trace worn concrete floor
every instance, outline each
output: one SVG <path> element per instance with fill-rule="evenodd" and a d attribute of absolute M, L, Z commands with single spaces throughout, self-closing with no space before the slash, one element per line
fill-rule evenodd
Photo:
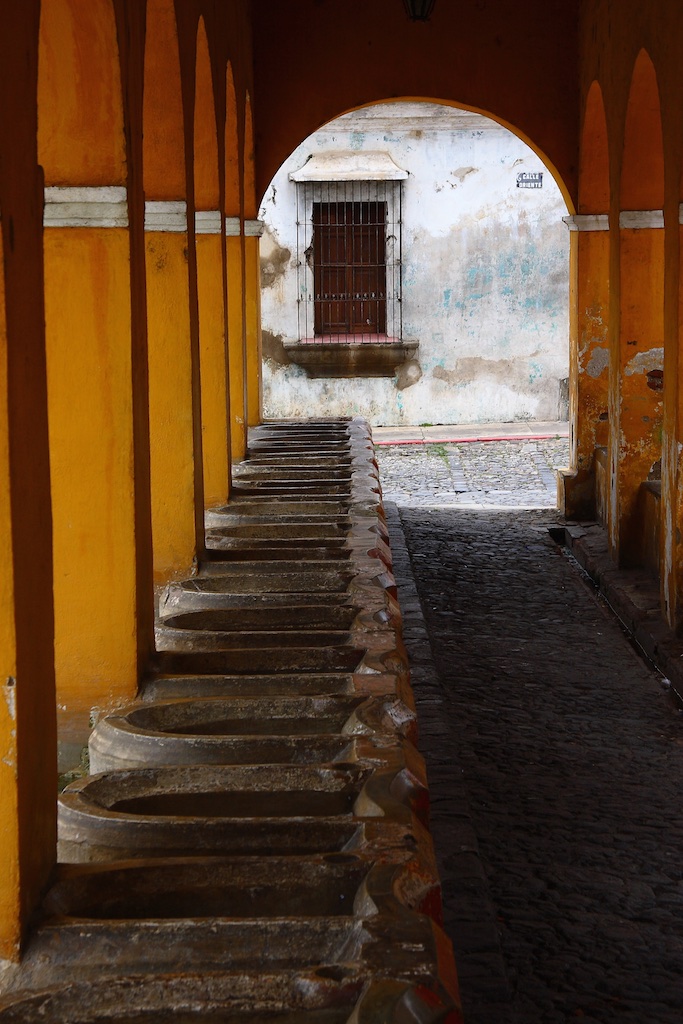
<path fill-rule="evenodd" d="M 683 719 L 667 693 L 665 681 L 637 656 L 619 625 L 547 533 L 559 517 L 543 465 L 564 463 L 563 454 L 526 441 L 450 446 L 442 451 L 416 446 L 409 457 L 390 447 L 379 452 L 418 710 L 432 796 L 432 827 L 442 870 L 447 928 L 455 944 L 466 1024 L 556 1024 L 579 1020 L 586 1024 L 679 1024 L 683 1017 Z M 471 500 L 456 492 L 452 458 L 457 457 Z M 445 467 L 440 479 L 430 483 L 426 458 Z M 527 480 L 521 452 L 526 448 Z"/>

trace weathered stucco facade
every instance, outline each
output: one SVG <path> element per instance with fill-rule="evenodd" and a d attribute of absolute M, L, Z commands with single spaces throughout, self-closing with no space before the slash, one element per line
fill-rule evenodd
<path fill-rule="evenodd" d="M 450 106 L 424 103 L 389 103 L 371 106 L 340 117 L 309 137 L 279 169 L 264 197 L 260 214 L 266 224 L 261 245 L 264 415 L 279 416 L 363 414 L 376 424 L 459 423 L 567 418 L 566 385 L 569 354 L 568 300 L 569 284 L 569 236 L 562 218 L 568 212 L 559 187 L 539 157 L 517 136 L 489 118 Z M 289 177 L 313 156 L 348 152 L 373 154 L 384 151 L 409 174 L 402 187 L 403 338 L 420 342 L 417 354 L 384 377 L 311 378 L 290 356 L 285 345 L 298 338 L 297 229 L 297 186 Z M 533 181 L 518 184 L 518 175 L 543 175 L 541 188 Z"/>

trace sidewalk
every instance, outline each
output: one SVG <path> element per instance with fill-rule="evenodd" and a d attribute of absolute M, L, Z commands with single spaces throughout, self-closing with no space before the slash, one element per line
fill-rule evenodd
<path fill-rule="evenodd" d="M 497 422 L 470 424 L 399 426 L 377 426 L 372 428 L 373 438 L 375 445 L 411 444 L 495 441 L 520 439 L 535 440 L 568 436 L 569 426 L 568 421 L 518 421 L 510 423 Z"/>

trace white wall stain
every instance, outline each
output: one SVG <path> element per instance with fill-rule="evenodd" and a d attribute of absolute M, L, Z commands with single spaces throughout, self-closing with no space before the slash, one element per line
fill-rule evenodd
<path fill-rule="evenodd" d="M 609 349 L 602 347 L 597 347 L 592 350 L 590 358 L 585 367 L 585 372 L 591 377 L 595 378 L 599 377 L 602 373 L 609 365 Z M 580 373 L 584 370 L 580 368 Z"/>
<path fill-rule="evenodd" d="M 395 378 L 309 379 L 301 368 L 265 358 L 263 378 L 264 412 L 267 417 L 363 414 L 374 424 L 466 423 L 557 418 L 560 382 L 568 376 L 569 235 L 561 218 L 568 212 L 558 187 L 536 154 L 513 134 L 485 117 L 438 104 L 381 104 L 345 115 L 306 140 L 279 170 L 265 196 L 261 215 L 267 226 L 262 242 L 269 286 L 262 293 L 262 328 L 285 340 L 297 340 L 296 193 L 288 172 L 303 166 L 311 153 L 344 150 L 388 151 L 397 164 L 409 172 L 403 199 L 403 337 L 419 340 L 418 360 L 423 376 L 404 391 L 397 391 Z M 518 189 L 515 184 L 520 171 L 544 171 L 542 189 Z M 292 255 L 289 261 L 277 257 L 287 249 Z"/>
<path fill-rule="evenodd" d="M 9 677 L 7 682 L 2 685 L 3 696 L 7 707 L 8 713 L 12 721 L 16 721 L 16 681 L 11 677 Z"/>
<path fill-rule="evenodd" d="M 627 364 L 624 371 L 625 375 L 645 374 L 652 370 L 658 369 L 659 370 L 663 369 L 664 357 L 664 350 L 662 346 L 637 353 Z"/>

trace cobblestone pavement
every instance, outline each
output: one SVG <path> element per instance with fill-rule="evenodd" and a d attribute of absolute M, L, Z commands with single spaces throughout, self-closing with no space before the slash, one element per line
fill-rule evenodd
<path fill-rule="evenodd" d="M 609 612 L 600 604 L 578 571 L 550 539 L 547 528 L 560 520 L 541 468 L 557 457 L 551 444 L 457 445 L 458 473 L 438 454 L 412 449 L 407 456 L 395 448 L 379 452 L 405 627 L 432 794 L 432 824 L 444 885 L 445 925 L 454 942 L 467 1024 L 597 1024 L 679 1024 L 683 1019 L 683 723 L 660 678 L 641 661 Z M 485 500 L 489 508 L 452 508 L 465 493 Z M 543 510 L 516 509 L 534 492 Z M 467 482 L 468 492 L 453 496 L 459 472 Z M 531 456 L 525 477 L 523 449 Z"/>
<path fill-rule="evenodd" d="M 568 465 L 568 442 L 565 437 L 540 441 L 477 442 L 387 446 L 377 450 L 385 497 L 398 503 L 418 507 L 450 506 L 479 508 L 494 507 L 532 508 L 554 506 L 556 502 L 556 479 L 554 467 Z"/>

